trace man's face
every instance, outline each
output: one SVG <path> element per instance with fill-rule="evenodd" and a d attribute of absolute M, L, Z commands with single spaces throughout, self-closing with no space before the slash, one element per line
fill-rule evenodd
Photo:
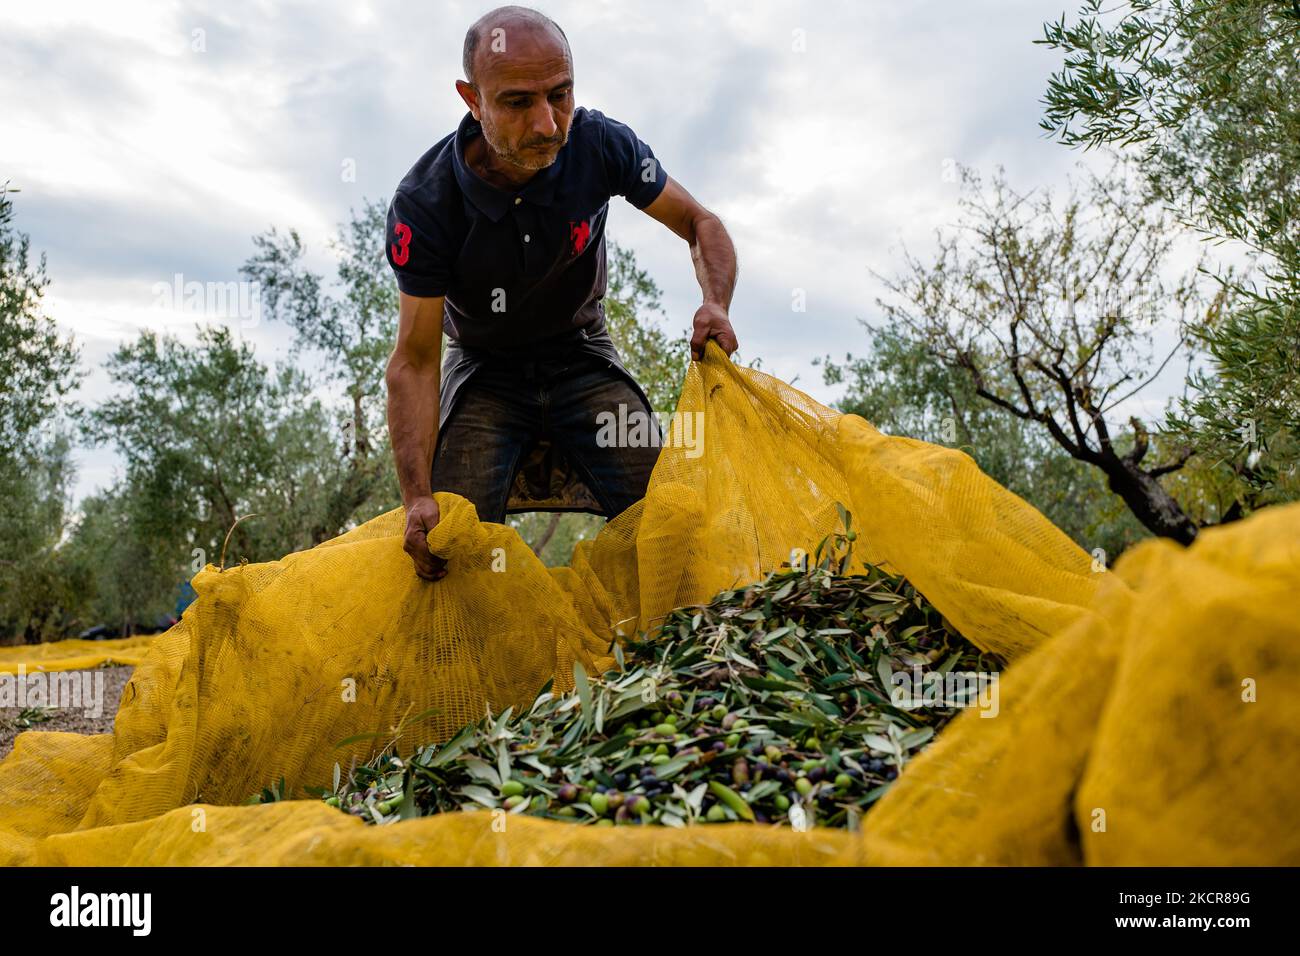
<path fill-rule="evenodd" d="M 505 28 L 505 51 L 493 51 L 491 37 L 486 39 L 477 54 L 478 118 L 486 141 L 502 161 L 527 170 L 540 170 L 553 164 L 560 150 L 567 142 L 574 106 L 572 70 L 563 41 L 547 32 Z"/>

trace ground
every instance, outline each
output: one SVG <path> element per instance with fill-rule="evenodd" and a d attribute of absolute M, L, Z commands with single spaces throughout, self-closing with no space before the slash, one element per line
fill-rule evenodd
<path fill-rule="evenodd" d="M 103 713 L 98 717 L 90 717 L 77 709 L 49 710 L 50 719 L 32 723 L 29 727 L 20 726 L 17 721 L 25 707 L 0 707 L 0 760 L 13 750 L 14 737 L 28 730 L 47 731 L 66 731 L 88 734 L 111 733 L 123 689 L 133 673 L 134 666 L 115 665 L 104 668 L 103 703 Z"/>

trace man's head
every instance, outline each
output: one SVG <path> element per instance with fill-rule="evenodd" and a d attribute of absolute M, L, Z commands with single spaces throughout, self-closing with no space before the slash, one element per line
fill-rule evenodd
<path fill-rule="evenodd" d="M 536 10 L 514 5 L 499 7 L 484 15 L 470 27 L 465 39 L 463 62 L 466 80 L 457 82 L 457 89 L 481 127 L 485 139 L 500 160 L 524 169 L 537 170 L 551 165 L 568 138 L 574 105 L 572 58 L 567 39 L 559 26 Z"/>

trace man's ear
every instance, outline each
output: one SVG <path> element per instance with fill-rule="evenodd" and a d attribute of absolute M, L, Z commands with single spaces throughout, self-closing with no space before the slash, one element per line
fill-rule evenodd
<path fill-rule="evenodd" d="M 476 121 L 480 119 L 479 112 L 479 98 L 477 89 L 465 80 L 457 80 L 455 84 L 457 92 L 470 110 Z"/>

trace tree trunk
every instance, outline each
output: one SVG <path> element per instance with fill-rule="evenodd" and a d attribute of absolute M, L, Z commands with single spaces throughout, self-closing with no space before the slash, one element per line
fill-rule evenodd
<path fill-rule="evenodd" d="M 533 549 L 539 558 L 556 531 L 562 515 L 560 512 L 553 512 L 547 527 Z"/>
<path fill-rule="evenodd" d="M 1122 498 L 1139 521 L 1155 535 L 1170 538 L 1187 546 L 1195 539 L 1198 530 L 1196 525 L 1158 480 L 1145 472 L 1126 466 L 1121 460 L 1107 461 L 1101 465 L 1107 476 L 1109 488 Z"/>
<path fill-rule="evenodd" d="M 368 435 L 365 430 L 361 394 L 359 392 L 353 394 L 353 446 L 350 450 L 353 467 L 359 467 L 369 458 L 369 446 Z"/>

